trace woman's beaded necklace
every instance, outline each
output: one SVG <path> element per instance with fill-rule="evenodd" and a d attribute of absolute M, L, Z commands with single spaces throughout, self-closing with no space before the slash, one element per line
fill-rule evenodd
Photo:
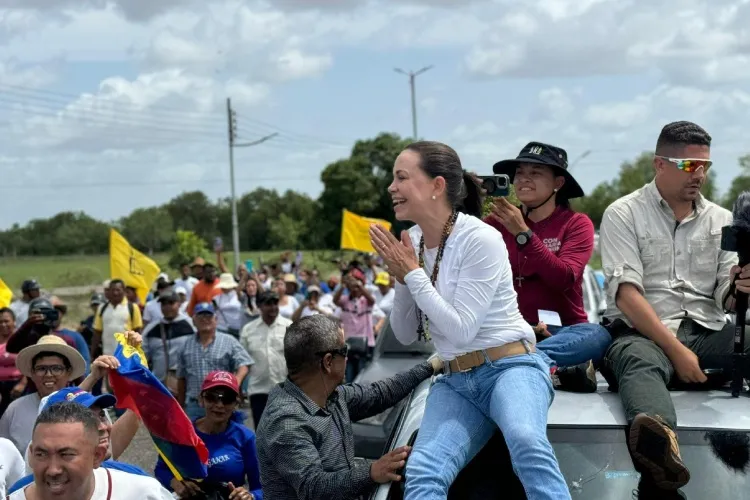
<path fill-rule="evenodd" d="M 431 284 L 435 287 L 439 271 L 439 267 L 442 260 L 445 247 L 448 238 L 453 230 L 458 215 L 457 211 L 453 211 L 444 227 L 443 232 L 436 256 L 431 275 Z M 417 306 L 418 329 L 417 327 L 418 339 L 427 342 L 431 341 L 431 337 L 429 331 L 429 320 L 426 315 L 423 315 L 422 311 Z M 424 257 L 425 247 L 424 236 L 420 237 L 419 256 L 419 264 L 421 268 L 425 267 Z"/>

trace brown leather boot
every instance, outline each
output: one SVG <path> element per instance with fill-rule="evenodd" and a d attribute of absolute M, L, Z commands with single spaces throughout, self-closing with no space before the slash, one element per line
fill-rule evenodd
<path fill-rule="evenodd" d="M 677 438 L 673 430 L 669 428 L 659 416 L 651 416 L 641 412 L 634 418 L 629 434 L 629 448 L 633 458 L 646 470 L 650 472 L 652 481 L 658 488 L 666 490 L 676 490 L 688 483 L 690 476 L 689 471 L 681 459 Z"/>

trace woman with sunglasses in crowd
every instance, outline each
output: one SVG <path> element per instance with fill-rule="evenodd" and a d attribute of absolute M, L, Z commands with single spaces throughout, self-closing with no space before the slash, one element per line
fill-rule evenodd
<path fill-rule="evenodd" d="M 223 371 L 213 371 L 207 375 L 202 385 L 199 404 L 206 410 L 206 415 L 194 421 L 194 426 L 197 434 L 209 450 L 208 477 L 200 484 L 187 480 L 181 482 L 176 479 L 160 457 L 155 468 L 155 476 L 163 485 L 177 493 L 180 498 L 191 498 L 199 495 L 209 487 L 218 487 L 228 483 L 231 492 L 228 497 L 232 500 L 263 500 L 254 432 L 244 426 L 244 413 L 237 411 L 240 389 L 237 379 L 233 374 Z"/>
<path fill-rule="evenodd" d="M 430 389 L 420 429 L 405 468 L 405 498 L 411 500 L 446 499 L 451 485 L 465 465 L 479 452 L 499 428 L 507 444 L 514 470 L 530 500 L 565 500 L 571 497 L 546 432 L 548 410 L 554 396 L 549 367 L 536 351 L 533 329 L 519 313 L 506 246 L 500 233 L 480 220 L 483 200 L 477 179 L 463 169 L 457 153 L 445 144 L 424 141 L 411 144 L 398 157 L 393 167 L 394 180 L 388 189 L 393 201 L 396 219 L 413 221 L 417 225 L 402 233 L 400 242 L 383 226 L 371 225 L 370 234 L 373 245 L 397 281 L 396 296 L 390 318 L 394 334 L 403 344 L 431 340 L 444 363 L 445 374 L 437 377 Z"/>

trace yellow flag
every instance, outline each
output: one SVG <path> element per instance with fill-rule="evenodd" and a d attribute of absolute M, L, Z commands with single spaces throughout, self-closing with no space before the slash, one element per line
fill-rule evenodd
<path fill-rule="evenodd" d="M 110 273 L 112 279 L 122 279 L 126 285 L 135 288 L 142 303 L 146 300 L 148 293 L 161 270 L 155 262 L 140 252 L 133 248 L 125 238 L 115 230 L 111 228 L 110 233 Z"/>
<path fill-rule="evenodd" d="M 375 251 L 371 243 L 369 232 L 370 225 L 374 223 L 379 224 L 390 230 L 392 225 L 388 221 L 360 216 L 345 209 L 343 211 L 341 234 L 341 249 L 357 250 L 363 252 L 374 253 Z"/>
<path fill-rule="evenodd" d="M 13 294 L 11 290 L 5 283 L 1 278 L 0 281 L 0 308 L 4 308 L 9 306 L 12 300 Z"/>

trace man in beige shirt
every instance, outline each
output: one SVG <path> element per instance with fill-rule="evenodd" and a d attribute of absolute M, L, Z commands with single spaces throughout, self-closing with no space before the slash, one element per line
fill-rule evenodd
<path fill-rule="evenodd" d="M 279 315 L 279 297 L 275 292 L 267 291 L 260 294 L 256 301 L 261 312 L 261 317 L 245 325 L 240 333 L 240 343 L 255 361 L 250 374 L 247 390 L 250 396 L 250 403 L 256 430 L 266 405 L 269 394 L 275 385 L 285 380 L 287 375 L 287 368 L 284 353 L 284 340 L 287 328 L 293 322 Z"/>
<path fill-rule="evenodd" d="M 676 122 L 665 125 L 658 139 L 654 159 L 655 181 L 613 203 L 606 209 L 600 228 L 600 244 L 610 306 L 604 318 L 614 340 L 606 355 L 602 370 L 612 386 L 618 388 L 630 427 L 628 443 L 636 466 L 643 478 L 663 490 L 676 490 L 689 481 L 689 471 L 681 459 L 675 433 L 676 415 L 668 390 L 675 377 L 684 383 L 702 383 L 708 380 L 703 370 L 709 368 L 725 369 L 730 374 L 734 327 L 725 321 L 725 311 L 733 310 L 733 298 L 730 292 L 731 275 L 736 272 L 737 254 L 720 250 L 721 229 L 732 222 L 732 213 L 703 198 L 700 192 L 710 165 L 710 136 L 698 125 L 688 122 Z M 750 341 L 745 342 L 750 352 Z"/>

